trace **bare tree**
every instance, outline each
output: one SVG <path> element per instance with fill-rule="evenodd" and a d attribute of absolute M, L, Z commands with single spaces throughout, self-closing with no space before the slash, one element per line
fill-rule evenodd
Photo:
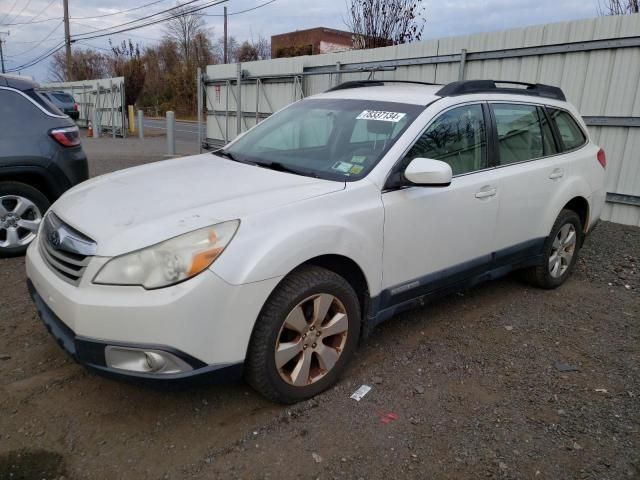
<path fill-rule="evenodd" d="M 197 12 L 190 12 L 186 7 L 180 7 L 175 11 L 176 16 L 166 22 L 165 31 L 166 36 L 176 41 L 180 48 L 186 64 L 191 64 L 191 56 L 194 50 L 193 46 L 194 40 L 198 34 L 203 32 L 205 27 L 204 21 L 201 14 Z"/>
<path fill-rule="evenodd" d="M 266 38 L 262 36 L 258 36 L 258 40 L 254 42 L 252 39 L 252 45 L 256 50 L 257 56 L 257 60 L 265 60 L 271 58 L 271 45 L 270 41 Z"/>
<path fill-rule="evenodd" d="M 237 61 L 237 56 L 240 45 L 236 38 L 233 36 L 229 36 L 227 44 L 228 54 L 228 62 L 233 63 Z M 218 63 L 223 63 L 224 55 L 224 38 L 220 37 L 215 43 L 213 49 Z"/>
<path fill-rule="evenodd" d="M 409 42 L 420 40 L 426 20 L 425 15 L 425 9 L 422 5 L 422 0 L 347 0 L 348 16 L 344 21 L 346 25 L 354 35 L 354 48 L 373 48 L 396 44 L 411 43 Z"/>
<path fill-rule="evenodd" d="M 598 0 L 598 14 L 602 16 L 609 15 L 620 15 L 636 13 L 640 13 L 640 0 Z"/>
<path fill-rule="evenodd" d="M 71 70 L 73 73 L 73 78 L 77 80 L 82 80 L 103 78 L 109 75 L 108 56 L 100 53 L 92 49 L 75 48 L 72 52 L 72 61 Z M 67 72 L 65 50 L 61 50 L 54 54 L 49 65 L 49 76 L 54 81 L 65 81 Z"/>

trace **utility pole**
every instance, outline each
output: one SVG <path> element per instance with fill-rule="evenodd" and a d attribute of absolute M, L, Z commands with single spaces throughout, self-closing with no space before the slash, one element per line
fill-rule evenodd
<path fill-rule="evenodd" d="M 65 41 L 66 57 L 66 76 L 67 81 L 73 80 L 72 75 L 72 67 L 71 44 L 69 22 L 68 0 L 63 0 L 64 18 Z"/>
<path fill-rule="evenodd" d="M 227 28 L 227 8 L 228 7 L 224 6 L 224 36 L 223 59 L 223 63 L 226 64 L 228 63 L 228 49 Z"/>
<path fill-rule="evenodd" d="M 2 39 L 1 35 L 5 35 L 9 36 L 10 32 L 6 31 L 7 32 L 0 32 L 0 56 L 1 70 L 4 75 L 5 71 L 5 66 L 4 62 L 3 49 L 2 45 L 4 41 Z"/>

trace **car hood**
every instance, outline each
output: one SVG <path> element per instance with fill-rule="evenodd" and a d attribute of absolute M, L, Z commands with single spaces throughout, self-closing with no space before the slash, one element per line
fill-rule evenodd
<path fill-rule="evenodd" d="M 66 193 L 53 205 L 52 210 L 64 221 L 97 242 L 97 256 L 115 256 L 148 246 L 187 232 L 227 220 L 240 219 L 248 215 L 344 189 L 344 182 L 329 181 L 266 169 L 229 160 L 207 153 L 193 156 L 163 161 L 119 171 L 92 179 L 77 186 Z"/>

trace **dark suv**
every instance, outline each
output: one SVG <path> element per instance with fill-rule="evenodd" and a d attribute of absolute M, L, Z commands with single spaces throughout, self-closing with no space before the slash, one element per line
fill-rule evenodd
<path fill-rule="evenodd" d="M 40 94 L 49 100 L 62 112 L 74 120 L 78 120 L 79 116 L 78 104 L 76 103 L 74 98 L 69 94 L 63 91 L 39 91 Z"/>
<path fill-rule="evenodd" d="M 35 237 L 44 214 L 52 202 L 68 189 L 88 178 L 87 158 L 81 147 L 78 128 L 73 121 L 38 91 L 36 83 L 22 78 L 0 75 L 0 257 L 24 254 L 29 244 Z"/>

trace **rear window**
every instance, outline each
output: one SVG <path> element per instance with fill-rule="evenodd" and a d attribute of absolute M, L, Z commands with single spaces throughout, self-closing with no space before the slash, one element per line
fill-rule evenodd
<path fill-rule="evenodd" d="M 74 103 L 74 100 L 72 96 L 68 94 L 64 93 L 52 93 L 53 96 L 60 101 L 66 103 Z"/>
<path fill-rule="evenodd" d="M 586 143 L 586 138 L 584 133 L 575 120 L 568 112 L 547 107 L 548 112 L 560 135 L 561 142 L 564 150 L 571 150 L 579 147 Z"/>
<path fill-rule="evenodd" d="M 64 115 L 47 97 L 40 92 L 36 91 L 33 89 L 23 90 L 23 93 L 33 100 L 39 105 L 43 108 L 50 113 L 54 115 Z"/>

